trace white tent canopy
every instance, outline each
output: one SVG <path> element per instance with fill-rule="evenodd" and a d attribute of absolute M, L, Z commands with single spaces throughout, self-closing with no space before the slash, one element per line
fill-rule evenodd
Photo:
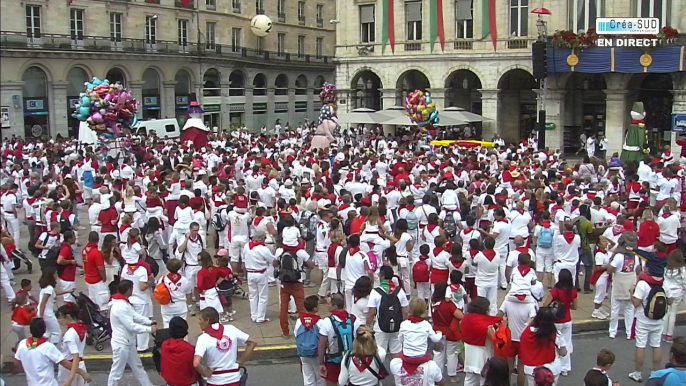
<path fill-rule="evenodd" d="M 359 108 L 351 111 L 352 112 L 339 114 L 337 121 L 340 125 L 342 123 L 359 124 L 378 124 L 382 122 L 385 117 L 379 115 L 375 110 L 366 108 Z"/>
<path fill-rule="evenodd" d="M 474 113 L 469 112 L 459 107 L 449 107 L 445 109 L 439 114 L 441 121 L 446 117 L 459 119 L 470 123 L 473 122 L 481 122 L 485 120 L 490 120 L 490 119 Z"/>

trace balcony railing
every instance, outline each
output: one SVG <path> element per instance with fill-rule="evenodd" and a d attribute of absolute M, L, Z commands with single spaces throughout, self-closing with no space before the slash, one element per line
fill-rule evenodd
<path fill-rule="evenodd" d="M 469 40 L 457 40 L 459 41 L 454 41 L 453 45 L 453 49 L 456 50 L 472 50 L 473 48 L 473 41 Z"/>
<path fill-rule="evenodd" d="M 422 49 L 422 43 L 405 43 L 404 46 L 404 51 L 421 51 Z"/>
<path fill-rule="evenodd" d="M 40 38 L 32 38 L 23 33 L 0 31 L 0 49 L 5 50 L 46 51 L 89 52 L 109 52 L 139 54 L 167 54 L 208 57 L 209 58 L 233 60 L 254 60 L 276 64 L 285 63 L 311 63 L 333 65 L 330 57 L 311 54 L 296 55 L 284 52 L 280 53 L 253 49 L 238 46 L 217 44 L 211 49 L 206 48 L 205 43 L 199 44 L 192 43 L 180 44 L 176 41 L 156 41 L 152 44 L 143 39 L 113 39 L 109 37 L 102 37 L 84 36 L 82 40 L 75 41 L 68 35 L 42 34 Z"/>
<path fill-rule="evenodd" d="M 323 19 L 321 18 L 317 18 L 316 23 L 317 23 L 317 27 L 323 27 L 324 23 Z"/>
<path fill-rule="evenodd" d="M 216 3 L 213 1 L 206 1 L 206 9 L 209 10 L 216 10 Z"/>
<path fill-rule="evenodd" d="M 284 13 L 278 13 L 278 22 L 285 23 L 286 21 L 286 14 Z"/>
<path fill-rule="evenodd" d="M 304 16 L 298 16 L 298 24 L 301 25 L 301 26 L 306 24 L 306 17 Z"/>
<path fill-rule="evenodd" d="M 156 4 L 160 4 L 160 0 L 145 0 L 146 3 Z"/>
<path fill-rule="evenodd" d="M 529 39 L 511 39 L 507 41 L 507 48 L 510 49 L 528 49 L 529 45 Z"/>
<path fill-rule="evenodd" d="M 233 0 L 232 3 L 233 13 L 241 13 L 241 2 L 238 0 Z"/>

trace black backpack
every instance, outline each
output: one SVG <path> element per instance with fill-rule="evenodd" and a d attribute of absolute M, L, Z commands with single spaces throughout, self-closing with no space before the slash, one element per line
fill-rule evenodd
<path fill-rule="evenodd" d="M 215 214 L 213 219 L 212 224 L 216 231 L 221 232 L 225 230 L 227 225 L 223 218 L 222 219 L 222 214 L 226 209 L 227 208 L 222 208 L 216 213 Z"/>
<path fill-rule="evenodd" d="M 399 294 L 401 288 L 399 286 L 394 289 L 392 293 L 388 294 L 380 288 L 374 288 L 382 297 L 378 312 L 378 323 L 381 331 L 387 333 L 394 333 L 399 331 L 401 322 L 403 321 L 402 307 L 400 303 Z"/>
<path fill-rule="evenodd" d="M 71 222 L 69 219 L 69 216 L 65 217 L 61 214 L 59 218 L 60 229 L 60 233 L 63 234 L 68 231 L 72 231 L 73 229 Z"/>
<path fill-rule="evenodd" d="M 57 262 L 61 248 L 61 242 L 56 242 L 48 251 L 45 258 L 45 267 L 52 267 L 56 268 L 58 275 L 61 275 L 64 269 L 65 265 L 59 265 Z"/>
<path fill-rule="evenodd" d="M 667 312 L 668 305 L 667 302 L 667 296 L 662 285 L 663 284 L 649 284 L 651 289 L 648 295 L 647 300 L 643 308 L 646 317 L 652 320 L 659 320 L 663 319 Z"/>
<path fill-rule="evenodd" d="M 298 266 L 297 258 L 294 254 L 290 253 L 283 253 L 278 261 L 280 261 L 279 280 L 283 283 L 298 283 L 301 277 L 301 272 Z"/>

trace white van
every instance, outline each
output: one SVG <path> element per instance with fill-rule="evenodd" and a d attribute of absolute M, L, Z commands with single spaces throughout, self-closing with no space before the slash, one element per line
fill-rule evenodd
<path fill-rule="evenodd" d="M 177 119 L 158 119 L 156 120 L 139 121 L 134 131 L 139 134 L 147 134 L 154 130 L 159 138 L 169 137 L 170 138 L 180 138 L 181 132 Z"/>

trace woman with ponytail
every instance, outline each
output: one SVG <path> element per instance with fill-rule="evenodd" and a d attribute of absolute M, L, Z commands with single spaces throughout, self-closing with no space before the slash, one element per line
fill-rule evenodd
<path fill-rule="evenodd" d="M 344 355 L 338 380 L 338 385 L 373 386 L 380 385 L 380 381 L 386 377 L 388 373 L 383 363 L 387 352 L 382 348 L 377 346 L 374 336 L 374 331 L 365 325 L 357 328 L 352 350 Z"/>
<path fill-rule="evenodd" d="M 61 340 L 61 351 L 64 357 L 71 361 L 72 365 L 71 371 L 65 368 L 60 366 L 58 370 L 58 381 L 61 385 L 78 386 L 82 386 L 86 385 L 86 381 L 80 376 L 76 375 L 78 369 L 87 372 L 83 358 L 86 341 L 86 335 L 87 329 L 86 325 L 81 322 L 81 311 L 72 303 L 67 303 L 58 308 L 55 314 L 60 325 L 67 328 Z M 64 383 L 70 379 L 72 379 L 71 383 Z"/>

